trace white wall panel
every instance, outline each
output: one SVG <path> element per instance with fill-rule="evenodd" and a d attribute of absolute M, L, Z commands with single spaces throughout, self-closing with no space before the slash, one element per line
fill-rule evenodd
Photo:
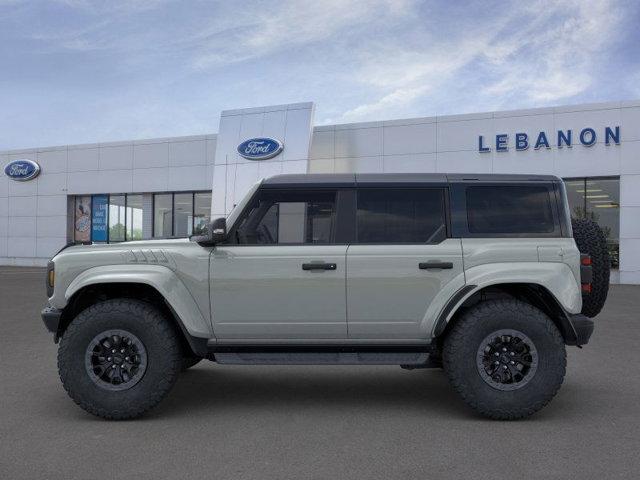
<path fill-rule="evenodd" d="M 439 123 L 437 125 L 437 146 L 438 152 L 462 151 L 464 150 L 477 152 L 478 148 L 478 136 L 483 135 L 487 145 L 492 144 L 495 140 L 496 133 L 493 124 L 493 118 L 477 120 L 454 121 Z"/>
<path fill-rule="evenodd" d="M 438 152 L 437 157 L 436 172 L 441 173 L 491 173 L 492 169 L 493 153 L 480 154 L 475 151 L 456 151 L 452 152 Z"/>
<path fill-rule="evenodd" d="M 35 183 L 37 184 L 37 191 L 38 195 L 50 195 L 65 194 L 67 191 L 67 172 L 61 173 L 44 173 L 38 176 Z"/>
<path fill-rule="evenodd" d="M 37 153 L 35 160 L 39 163 L 43 173 L 52 173 L 67 172 L 67 147 L 63 147 L 60 149 L 41 151 Z"/>
<path fill-rule="evenodd" d="M 382 155 L 383 151 L 383 135 L 381 126 L 374 128 L 362 128 L 338 130 L 335 133 L 335 154 L 336 158 L 368 157 Z"/>
<path fill-rule="evenodd" d="M 16 216 L 8 216 L 8 237 L 36 237 L 36 216 L 24 216 L 20 217 Z"/>
<path fill-rule="evenodd" d="M 203 190 L 211 188 L 211 184 L 207 184 L 207 169 L 206 165 L 197 165 L 199 166 L 169 167 L 168 180 L 168 190 L 174 191 L 187 190 Z"/>
<path fill-rule="evenodd" d="M 167 191 L 169 188 L 169 168 L 141 168 L 139 169 L 134 169 L 132 176 L 132 192 L 150 192 Z"/>
<path fill-rule="evenodd" d="M 160 167 L 167 167 L 169 164 L 169 142 L 159 142 L 161 143 L 137 144 L 133 146 L 133 168 L 136 169 Z"/>
<path fill-rule="evenodd" d="M 105 146 L 101 146 L 100 151 L 99 166 L 100 170 L 120 170 L 133 168 L 133 144 L 123 144 L 125 145 Z"/>
<path fill-rule="evenodd" d="M 426 173 L 431 173 L 436 171 L 437 161 L 437 153 L 428 153 L 426 154 L 394 155 L 385 155 L 383 158 L 383 169 L 384 173 L 411 173 L 415 172 Z"/>
<path fill-rule="evenodd" d="M 119 193 L 132 192 L 132 170 L 106 170 L 102 171 L 78 172 L 68 176 L 68 194 L 75 194 L 110 193 Z"/>
<path fill-rule="evenodd" d="M 37 217 L 37 237 L 61 237 L 66 238 L 66 215 L 57 215 L 53 216 Z"/>
<path fill-rule="evenodd" d="M 313 132 L 310 151 L 310 159 L 333 159 L 335 155 L 334 148 L 335 143 L 334 141 L 335 133 L 333 130 L 327 131 L 316 131 Z"/>
<path fill-rule="evenodd" d="M 7 257 L 24 257 L 31 258 L 36 257 L 36 241 L 35 234 L 23 237 L 9 237 L 7 240 Z"/>
<path fill-rule="evenodd" d="M 372 156 L 370 157 L 342 158 L 336 158 L 335 160 L 334 169 L 335 173 L 383 173 L 383 163 L 382 156 Z"/>
<path fill-rule="evenodd" d="M 620 112 L 621 134 L 622 139 L 624 142 L 631 141 L 640 141 L 640 107 L 636 106 L 634 107 L 622 108 Z"/>
<path fill-rule="evenodd" d="M 36 241 L 36 256 L 43 258 L 50 258 L 58 252 L 66 243 L 66 237 L 38 237 Z"/>
<path fill-rule="evenodd" d="M 169 142 L 169 166 L 207 165 L 206 154 L 206 140 L 195 140 L 197 141 L 181 142 Z"/>
<path fill-rule="evenodd" d="M 619 147 L 621 159 L 621 174 L 640 174 L 640 141 L 623 141 Z"/>
<path fill-rule="evenodd" d="M 37 200 L 37 206 L 36 215 L 40 216 L 57 215 L 64 215 L 67 211 L 67 195 L 38 195 Z"/>
<path fill-rule="evenodd" d="M 72 172 L 94 170 L 99 170 L 100 149 L 96 147 L 94 148 L 69 148 L 68 153 L 68 171 Z"/>
<path fill-rule="evenodd" d="M 437 134 L 437 128 L 435 123 L 430 123 L 426 124 L 422 124 L 399 126 L 385 126 L 383 130 L 384 155 L 402 154 L 431 153 L 436 151 Z"/>
<path fill-rule="evenodd" d="M 8 207 L 4 215 L 12 216 L 36 216 L 37 208 L 37 199 L 36 195 L 31 197 L 8 197 Z M 0 215 L 3 215 L 1 208 L 0 210 Z"/>

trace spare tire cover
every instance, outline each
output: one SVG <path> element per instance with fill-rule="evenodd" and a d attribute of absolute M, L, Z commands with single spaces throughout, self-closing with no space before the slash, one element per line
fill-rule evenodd
<path fill-rule="evenodd" d="M 591 293 L 583 297 L 582 313 L 589 317 L 595 317 L 602 309 L 606 300 L 609 288 L 610 266 L 610 259 L 607 247 L 607 242 L 604 233 L 597 223 L 591 220 L 585 219 L 572 219 L 573 237 L 580 252 L 586 254 L 590 255 L 593 273 L 592 288 Z"/>

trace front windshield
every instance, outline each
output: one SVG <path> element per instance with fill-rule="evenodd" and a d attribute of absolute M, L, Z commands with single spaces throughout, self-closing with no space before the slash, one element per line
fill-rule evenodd
<path fill-rule="evenodd" d="M 244 209 L 249 200 L 251 199 L 262 182 L 262 179 L 252 186 L 240 202 L 235 205 L 232 209 L 227 217 L 226 226 L 227 224 L 227 231 L 230 231 L 233 225 L 237 219 L 239 215 Z"/>

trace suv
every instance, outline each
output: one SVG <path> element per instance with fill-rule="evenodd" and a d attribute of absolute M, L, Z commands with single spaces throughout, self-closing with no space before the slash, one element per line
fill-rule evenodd
<path fill-rule="evenodd" d="M 563 181 L 552 176 L 409 174 L 278 175 L 257 183 L 227 217 L 213 220 L 205 235 L 190 238 L 72 246 L 62 250 L 49 262 L 46 280 L 50 305 L 41 312 L 45 324 L 59 344 L 58 367 L 62 383 L 73 400 L 90 413 L 110 419 L 133 418 L 145 413 L 169 393 L 180 372 L 205 358 L 221 364 L 287 364 L 398 365 L 407 369 L 443 367 L 454 388 L 472 408 L 493 419 L 515 419 L 531 415 L 549 402 L 562 384 L 566 365 L 565 345 L 586 345 L 593 330 L 592 317 L 601 310 L 608 288 L 608 261 L 605 238 L 595 225 L 585 220 L 574 224 L 575 242 Z"/>

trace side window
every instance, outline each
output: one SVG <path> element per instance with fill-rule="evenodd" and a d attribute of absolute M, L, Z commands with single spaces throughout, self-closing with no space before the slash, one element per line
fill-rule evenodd
<path fill-rule="evenodd" d="M 548 188 L 544 186 L 474 186 L 466 188 L 467 217 L 469 232 L 479 234 L 532 234 L 551 233 L 556 230 Z"/>
<path fill-rule="evenodd" d="M 386 188 L 382 189 L 360 189 L 357 194 L 357 243 L 438 243 L 446 238 L 444 190 L 439 188 L 423 189 L 401 189 Z"/>
<path fill-rule="evenodd" d="M 308 191 L 304 192 L 288 191 L 261 191 L 250 209 L 241 221 L 235 233 L 235 241 L 239 244 L 267 245 L 274 244 L 324 244 L 333 243 L 335 219 L 335 191 Z"/>

